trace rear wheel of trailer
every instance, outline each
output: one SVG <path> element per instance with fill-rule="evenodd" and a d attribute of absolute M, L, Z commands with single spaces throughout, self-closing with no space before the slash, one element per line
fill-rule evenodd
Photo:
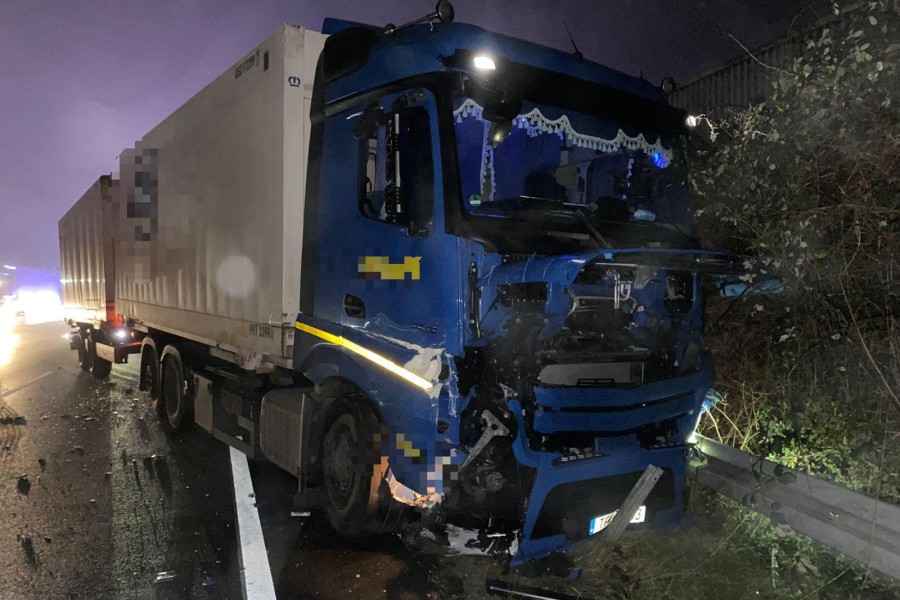
<path fill-rule="evenodd" d="M 141 354 L 141 360 L 140 389 L 149 393 L 151 407 L 157 414 L 161 418 L 165 416 L 165 404 L 161 397 L 160 384 L 160 364 L 158 351 L 152 338 L 145 338 Z"/>
<path fill-rule="evenodd" d="M 104 340 L 103 335 L 95 330 L 88 333 L 88 337 L 87 352 L 90 356 L 91 365 L 89 370 L 97 379 L 104 379 L 109 376 L 113 363 L 98 356 L 96 350 L 96 342 Z"/>
<path fill-rule="evenodd" d="M 164 347 L 160 372 L 161 376 L 161 384 L 160 389 L 166 417 L 170 426 L 176 430 L 186 429 L 192 422 L 193 408 L 193 379 L 189 369 L 183 364 L 180 352 L 172 345 Z"/>
<path fill-rule="evenodd" d="M 89 356 L 86 347 L 87 338 L 83 331 L 78 334 L 72 334 L 72 339 L 75 344 L 77 351 L 77 360 L 82 370 L 89 372 L 91 367 L 89 360 Z"/>

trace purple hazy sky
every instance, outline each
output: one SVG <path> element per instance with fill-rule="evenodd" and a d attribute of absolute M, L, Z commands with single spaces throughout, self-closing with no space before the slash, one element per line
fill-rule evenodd
<path fill-rule="evenodd" d="M 324 17 L 331 16 L 378 24 L 405 22 L 433 10 L 433 0 L 360 1 L 356 0 L 262 0 L 248 3 L 229 0 L 155 0 L 147 3 L 128 0 L 76 2 L 49 0 L 42 2 L 6 2 L 0 20 L 0 260 L 50 268 L 58 265 L 57 221 L 99 175 L 117 170 L 117 155 L 286 21 L 318 30 Z M 682 82 L 743 52 L 730 34 L 752 49 L 824 15 L 831 3 L 826 0 L 552 0 L 454 0 L 458 20 L 558 48 L 570 49 L 565 22 L 585 57 L 657 83 L 667 74 Z"/>

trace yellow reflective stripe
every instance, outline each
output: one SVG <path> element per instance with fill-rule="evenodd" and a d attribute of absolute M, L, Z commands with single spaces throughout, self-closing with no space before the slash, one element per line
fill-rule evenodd
<path fill-rule="evenodd" d="M 295 328 L 320 338 L 328 342 L 342 347 L 363 357 L 426 391 L 432 388 L 432 383 L 399 365 L 380 355 L 355 343 L 340 336 L 334 335 L 325 331 L 300 322 L 295 322 Z"/>

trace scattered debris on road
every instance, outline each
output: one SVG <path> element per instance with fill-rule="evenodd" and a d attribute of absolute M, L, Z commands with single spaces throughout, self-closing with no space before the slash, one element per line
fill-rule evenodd
<path fill-rule="evenodd" d="M 35 565 L 37 564 L 37 556 L 34 547 L 33 540 L 31 534 L 26 533 L 17 535 L 27 559 L 30 564 Z"/>
<path fill-rule="evenodd" d="M 158 573 L 157 574 L 154 583 L 158 584 L 163 583 L 169 582 L 175 579 L 176 575 L 176 571 L 163 571 Z"/>

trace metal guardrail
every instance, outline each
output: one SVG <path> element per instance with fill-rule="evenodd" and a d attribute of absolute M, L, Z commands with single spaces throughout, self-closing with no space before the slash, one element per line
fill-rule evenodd
<path fill-rule="evenodd" d="M 900 507 L 816 478 L 698 435 L 697 449 L 704 461 L 692 461 L 692 473 L 698 482 L 759 512 L 772 518 L 775 522 L 787 524 L 796 531 L 841 553 L 862 567 L 868 567 L 890 577 L 900 580 Z"/>

